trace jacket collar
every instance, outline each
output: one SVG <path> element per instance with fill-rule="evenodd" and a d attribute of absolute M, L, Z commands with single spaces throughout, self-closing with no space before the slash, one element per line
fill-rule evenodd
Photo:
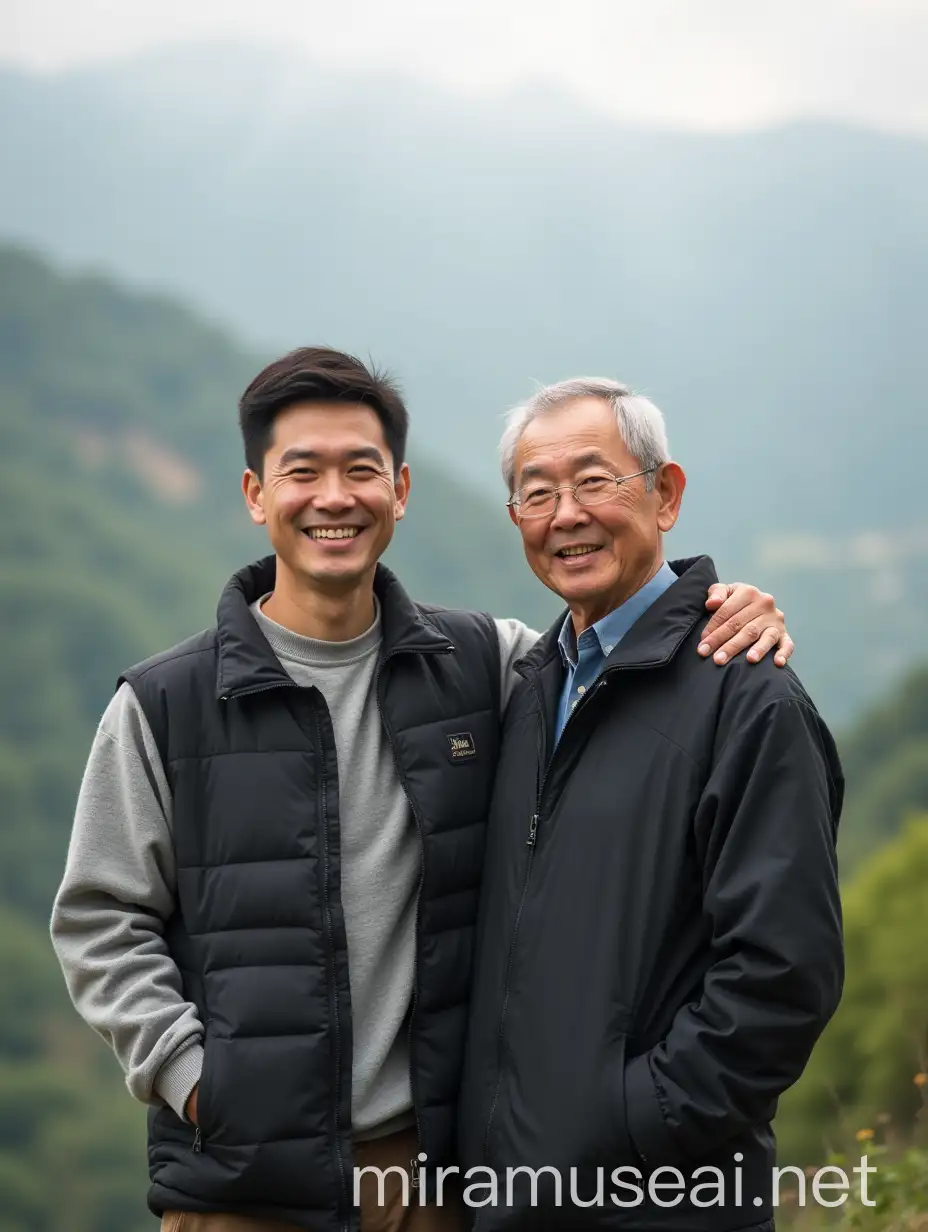
<path fill-rule="evenodd" d="M 270 554 L 236 572 L 223 589 L 217 608 L 218 663 L 216 689 L 219 700 L 276 687 L 293 686 L 293 681 L 272 650 L 249 609 L 252 603 L 275 588 L 276 557 Z M 399 652 L 448 652 L 454 649 L 446 636 L 428 620 L 408 595 L 394 574 L 385 565 L 377 564 L 373 587 L 381 606 L 383 637 L 380 658 Z"/>
<path fill-rule="evenodd" d="M 710 556 L 705 555 L 668 562 L 678 578 L 639 618 L 606 659 L 603 669 L 658 667 L 670 661 L 700 616 L 706 615 L 705 600 L 708 587 L 719 579 Z M 514 667 L 523 677 L 549 668 L 553 660 L 558 667 L 562 667 L 558 642 L 563 622 L 568 612 L 563 612 L 530 651 Z"/>

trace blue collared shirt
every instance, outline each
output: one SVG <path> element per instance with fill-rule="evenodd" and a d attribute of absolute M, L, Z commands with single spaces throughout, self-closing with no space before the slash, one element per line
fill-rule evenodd
<path fill-rule="evenodd" d="M 566 674 L 557 716 L 556 741 L 559 740 L 571 711 L 596 680 L 609 654 L 642 614 L 677 580 L 677 576 L 665 560 L 653 578 L 616 609 L 582 632 L 579 639 L 575 637 L 571 615 L 567 616 L 561 629 L 558 643 Z"/>

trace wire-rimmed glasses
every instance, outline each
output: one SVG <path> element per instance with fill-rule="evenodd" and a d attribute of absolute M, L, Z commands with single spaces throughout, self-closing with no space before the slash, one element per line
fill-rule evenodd
<path fill-rule="evenodd" d="M 554 486 L 541 483 L 530 483 L 517 490 L 509 500 L 507 506 L 515 510 L 518 517 L 522 519 L 552 516 L 557 509 L 561 492 L 570 491 L 581 506 L 594 506 L 614 499 L 621 485 L 629 480 L 658 470 L 656 465 L 628 475 L 616 475 L 609 473 L 598 473 L 587 476 L 575 484 Z"/>

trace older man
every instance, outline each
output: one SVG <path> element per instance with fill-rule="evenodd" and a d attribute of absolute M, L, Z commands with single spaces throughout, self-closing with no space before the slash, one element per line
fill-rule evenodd
<path fill-rule="evenodd" d="M 533 572 L 566 601 L 568 611 L 515 666 L 521 678 L 509 704 L 490 818 L 459 1129 L 469 1203 L 479 1232 L 501 1229 L 767 1230 L 773 1227 L 774 1115 L 779 1095 L 797 1079 L 839 1000 L 843 981 L 843 945 L 835 847 L 844 780 L 832 738 L 793 671 L 733 660 L 721 672 L 697 655 L 705 590 L 717 577 L 708 556 L 666 564 L 662 540 L 679 515 L 686 477 L 670 456 L 660 411 L 611 380 L 578 380 L 547 388 L 512 415 L 501 447 L 510 508 Z"/>

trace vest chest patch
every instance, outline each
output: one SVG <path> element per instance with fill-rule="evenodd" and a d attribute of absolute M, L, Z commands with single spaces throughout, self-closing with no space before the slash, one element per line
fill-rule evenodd
<path fill-rule="evenodd" d="M 452 761 L 459 761 L 475 757 L 477 752 L 473 736 L 470 732 L 447 735 L 449 747 L 449 756 Z"/>

